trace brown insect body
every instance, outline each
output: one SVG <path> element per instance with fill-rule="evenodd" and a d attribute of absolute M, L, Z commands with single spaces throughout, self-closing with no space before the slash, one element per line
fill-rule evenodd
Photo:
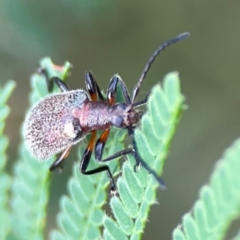
<path fill-rule="evenodd" d="M 104 130 L 109 128 L 113 126 L 120 128 L 125 128 L 129 126 L 135 125 L 139 120 L 141 116 L 141 111 L 136 111 L 131 105 L 129 106 L 123 103 L 119 103 L 114 105 L 104 101 L 98 101 L 94 102 L 90 101 L 86 101 L 81 110 L 75 115 L 79 117 L 81 126 L 84 131 L 90 132 L 94 130 Z"/>
<path fill-rule="evenodd" d="M 86 135 L 94 130 L 104 130 L 114 126 L 120 128 L 125 128 L 133 125 L 137 123 L 142 115 L 142 111 L 137 111 L 131 106 L 121 103 L 113 105 L 106 101 L 91 101 L 87 93 L 83 90 L 73 90 L 68 92 L 53 94 L 45 98 L 34 106 L 26 118 L 24 129 L 25 137 L 29 149 L 35 157 L 41 160 L 45 160 L 52 156 L 81 141 Z"/>
<path fill-rule="evenodd" d="M 105 100 L 99 87 L 91 72 L 87 71 L 85 75 L 85 82 L 88 93 L 83 90 L 69 90 L 68 86 L 62 80 L 57 77 L 49 79 L 46 69 L 40 69 L 40 73 L 45 76 L 47 83 L 49 92 L 52 91 L 54 82 L 59 88 L 62 93 L 53 94 L 46 97 L 35 105 L 29 112 L 24 123 L 24 127 L 23 132 L 27 147 L 34 156 L 39 159 L 44 160 L 58 153 L 61 153 L 50 167 L 51 171 L 57 168 L 62 168 L 63 160 L 67 157 L 70 150 L 73 145 L 81 141 L 88 133 L 92 135 L 81 159 L 79 168 L 82 174 L 89 175 L 99 173 L 105 171 L 109 179 L 111 186 L 111 192 L 116 192 L 116 185 L 108 165 L 103 165 L 91 170 L 87 170 L 92 153 L 94 152 L 96 160 L 101 163 L 107 162 L 119 157 L 130 154 L 135 158 L 136 163 L 134 169 L 138 169 L 140 164 L 154 176 L 162 187 L 165 188 L 165 183 L 144 161 L 138 153 L 136 143 L 134 137 L 135 126 L 139 121 L 144 112 L 134 109 L 147 103 L 150 91 L 142 101 L 135 102 L 140 90 L 141 85 L 147 74 L 152 64 L 160 52 L 170 45 L 189 37 L 190 33 L 184 33 L 174 38 L 169 40 L 157 48 L 148 61 L 138 81 L 130 95 L 124 82 L 118 74 L 114 75 L 110 81 L 107 91 L 107 96 Z M 109 135 L 110 130 L 112 126 L 127 130 L 132 142 L 132 146 L 124 149 L 103 159 L 103 155 L 104 147 Z M 116 103 L 116 95 L 119 86 L 125 100 L 121 103 Z M 97 140 L 97 130 L 103 130 L 101 135 Z"/>

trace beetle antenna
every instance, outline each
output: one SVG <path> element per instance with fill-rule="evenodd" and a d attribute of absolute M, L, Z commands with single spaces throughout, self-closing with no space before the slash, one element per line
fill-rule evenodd
<path fill-rule="evenodd" d="M 154 52 L 150 58 L 145 66 L 143 71 L 140 77 L 138 82 L 135 86 L 132 93 L 132 98 L 131 100 L 133 104 L 139 92 L 140 88 L 140 87 L 148 72 L 152 64 L 155 60 L 156 58 L 159 54 L 161 52 L 167 47 L 172 44 L 177 43 L 177 42 L 185 39 L 189 37 L 190 35 L 190 33 L 187 32 L 183 33 L 174 38 L 167 41 L 158 47 Z"/>

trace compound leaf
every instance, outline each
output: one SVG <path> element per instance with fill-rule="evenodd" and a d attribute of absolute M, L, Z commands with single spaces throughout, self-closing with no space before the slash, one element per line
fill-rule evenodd
<path fill-rule="evenodd" d="M 180 235 L 189 240 L 221 240 L 226 236 L 227 230 L 230 226 L 232 221 L 240 216 L 240 193 L 239 189 L 240 183 L 240 177 L 239 173 L 240 165 L 240 138 L 228 149 L 224 152 L 222 159 L 219 160 L 211 176 L 209 184 L 202 187 L 200 191 L 199 198 L 194 205 L 192 212 L 185 215 L 184 214 L 182 228 L 175 229 L 173 233 L 173 239 L 178 240 Z M 233 239 L 235 240 L 240 239 L 239 234 Z"/>
<path fill-rule="evenodd" d="M 57 216 L 57 223 L 58 229 L 51 231 L 50 235 L 50 239 L 53 240 L 68 239 L 78 240 L 85 239 L 83 240 L 101 239 L 101 227 L 103 222 L 104 214 L 102 208 L 107 199 L 108 193 L 106 193 L 106 189 L 108 186 L 109 181 L 105 173 L 105 172 L 88 176 L 80 173 L 79 168 L 79 162 L 74 163 L 72 177 L 67 181 L 68 196 L 62 196 L 60 200 L 60 211 Z M 116 130 L 110 133 L 109 139 L 106 145 L 103 158 L 112 153 L 120 150 L 124 147 L 123 143 L 119 142 L 119 139 L 124 139 L 123 137 L 124 131 Z M 79 146 L 79 151 L 78 158 L 80 160 L 87 145 L 87 141 L 83 140 Z M 117 160 L 108 164 L 112 172 L 118 173 L 117 169 L 119 169 Z M 100 166 L 96 162 L 93 155 L 90 161 L 89 169 L 93 169 Z M 64 225 L 62 224 L 70 221 L 70 223 Z M 66 202 L 68 202 L 69 207 L 66 207 Z M 74 235 L 73 237 L 73 227 L 74 225 Z M 107 239 L 111 239 L 109 235 Z"/>
<path fill-rule="evenodd" d="M 103 222 L 105 227 L 104 234 L 104 238 L 109 239 L 127 239 L 130 237 L 134 239 L 142 233 L 148 217 L 149 206 L 155 202 L 155 193 L 158 185 L 143 167 L 138 173 L 133 172 L 134 162 L 131 156 L 127 156 L 128 160 L 123 165 L 123 176 L 119 178 L 117 184 L 119 193 L 122 198 L 114 197 L 109 202 L 117 222 L 105 216 L 101 209 L 107 199 L 106 188 L 108 184 L 108 179 L 104 173 L 88 176 L 80 175 L 79 168 L 76 164 L 73 167 L 73 175 L 69 180 L 67 184 L 68 192 L 68 196 L 62 196 L 60 203 L 60 211 L 57 217 L 57 221 L 58 229 L 54 230 L 50 233 L 50 239 L 54 240 L 63 239 L 97 239 L 101 238 L 101 233 L 100 228 Z M 164 137 L 159 138 L 158 134 L 153 148 L 149 150 L 148 146 L 137 140 L 138 148 L 142 144 L 143 146 L 139 153 L 143 156 L 148 151 L 147 159 L 151 158 L 152 163 L 147 162 L 149 165 L 158 161 L 162 161 L 166 156 L 170 139 L 172 136 L 182 108 L 183 98 L 179 91 L 179 87 L 175 87 L 179 84 L 178 75 L 174 73 L 167 76 L 164 87 L 176 89 L 175 92 L 175 102 L 171 100 L 171 108 L 167 107 L 162 104 L 163 107 L 167 108 L 170 113 L 164 113 L 166 123 L 164 124 Z M 152 136 L 144 133 L 145 129 L 150 127 L 154 132 L 155 126 L 159 123 L 154 123 L 155 114 L 161 114 L 161 107 L 158 111 L 158 105 L 154 103 L 159 100 L 159 94 L 163 94 L 160 86 L 157 86 L 153 91 L 149 106 L 155 105 L 153 110 L 154 114 L 153 118 L 151 113 L 147 114 L 143 117 L 142 129 L 136 131 L 136 139 L 138 137 L 147 143 Z M 109 138 L 106 146 L 105 157 L 124 148 L 123 143 L 119 142 L 124 140 L 124 131 L 120 130 L 114 130 Z M 87 144 L 84 140 L 79 147 L 79 158 L 80 160 Z M 91 158 L 89 169 L 93 169 L 97 166 L 93 158 Z M 164 89 L 163 97 L 166 104 L 169 97 Z M 116 161 L 108 164 L 112 170 L 116 168 Z M 158 167 L 157 172 L 161 173 L 161 167 Z M 62 203 L 68 202 L 68 208 Z M 152 150 L 158 157 L 153 156 Z M 161 145 L 164 141 L 164 146 Z M 159 165 L 155 164 L 156 168 Z"/>
<path fill-rule="evenodd" d="M 172 137 L 176 130 L 177 124 L 179 122 L 181 113 L 183 108 L 183 97 L 180 91 L 180 83 L 177 72 L 166 75 L 162 88 L 159 84 L 153 88 L 150 98 L 147 104 L 148 111 L 142 118 L 140 126 L 135 132 L 135 139 L 139 153 L 146 164 L 152 168 L 158 174 L 162 173 L 163 166 L 166 159 Z M 134 240 L 141 239 L 148 217 L 151 205 L 156 202 L 156 192 L 159 185 L 155 178 L 142 167 L 138 172 L 134 172 L 135 161 L 133 157 L 129 155 L 123 165 L 123 175 L 119 178 L 117 182 L 119 197 L 115 196 L 111 199 L 110 204 L 115 220 L 111 220 L 112 224 L 109 224 L 109 217 L 105 217 L 104 225 L 105 229 L 103 233 L 105 239 L 110 239 L 113 224 L 118 230 L 115 233 L 114 239 L 128 239 Z"/>
<path fill-rule="evenodd" d="M 13 81 L 8 81 L 3 88 L 0 85 L 0 147 L 0 201 L 0 214 L 1 218 L 0 225 L 0 239 L 5 239 L 5 238 L 8 234 L 10 230 L 10 223 L 9 212 L 7 208 L 8 197 L 9 190 L 11 183 L 11 179 L 9 175 L 5 172 L 4 173 L 5 165 L 7 160 L 6 151 L 8 144 L 8 139 L 3 133 L 3 129 L 4 131 L 6 117 L 7 117 L 10 111 L 9 107 L 6 104 L 6 103 L 15 87 L 15 82 Z"/>

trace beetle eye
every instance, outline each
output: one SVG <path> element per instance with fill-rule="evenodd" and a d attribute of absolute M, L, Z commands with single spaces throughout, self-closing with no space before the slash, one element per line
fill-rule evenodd
<path fill-rule="evenodd" d="M 124 120 L 123 117 L 119 116 L 113 116 L 111 119 L 112 124 L 117 127 L 121 127 Z"/>

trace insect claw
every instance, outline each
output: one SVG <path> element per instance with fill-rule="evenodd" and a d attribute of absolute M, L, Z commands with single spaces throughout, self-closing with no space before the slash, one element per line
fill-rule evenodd
<path fill-rule="evenodd" d="M 59 166 L 58 169 L 57 169 L 59 174 L 63 172 L 63 166 Z"/>
<path fill-rule="evenodd" d="M 166 190 L 167 188 L 166 184 L 164 180 L 162 178 L 158 177 L 157 179 L 159 187 L 162 189 L 160 190 Z"/>
<path fill-rule="evenodd" d="M 134 172 L 137 173 L 140 169 L 141 163 L 139 162 L 137 162 L 134 167 Z"/>
<path fill-rule="evenodd" d="M 116 196 L 117 192 L 117 190 L 115 186 L 114 186 L 112 187 L 111 187 L 110 191 L 110 195 L 115 196 Z"/>

